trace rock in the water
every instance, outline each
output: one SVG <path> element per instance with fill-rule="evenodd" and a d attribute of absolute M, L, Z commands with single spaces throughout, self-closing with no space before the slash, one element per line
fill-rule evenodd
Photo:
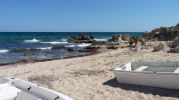
<path fill-rule="evenodd" d="M 72 52 L 76 51 L 75 50 L 75 48 L 73 47 L 69 47 L 68 46 L 67 51 Z"/>
<path fill-rule="evenodd" d="M 95 38 L 93 36 L 87 33 L 80 33 L 79 37 L 81 41 L 82 40 L 93 40 Z"/>
<path fill-rule="evenodd" d="M 119 42 L 128 41 L 129 41 L 130 37 L 128 34 L 120 34 L 112 36 L 111 40 L 110 38 L 109 41 Z"/>
<path fill-rule="evenodd" d="M 121 39 L 124 41 L 129 41 L 130 37 L 128 34 L 123 34 L 125 35 L 121 35 Z"/>
<path fill-rule="evenodd" d="M 87 33 L 80 33 L 79 36 L 72 36 L 68 39 L 67 40 L 68 42 L 81 43 L 90 43 L 94 41 L 94 37 L 91 35 Z"/>
<path fill-rule="evenodd" d="M 95 49 L 100 49 L 100 46 L 89 46 L 84 49 L 92 50 Z"/>
<path fill-rule="evenodd" d="M 87 46 L 89 47 L 84 47 L 86 48 L 77 52 L 89 52 L 87 53 L 91 52 L 95 53 L 96 52 L 100 49 L 100 46 Z"/>

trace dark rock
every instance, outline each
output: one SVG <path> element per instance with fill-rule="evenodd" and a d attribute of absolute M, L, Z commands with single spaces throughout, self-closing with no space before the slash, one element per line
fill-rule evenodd
<path fill-rule="evenodd" d="M 72 36 L 67 40 L 68 42 L 79 43 L 90 43 L 94 41 L 94 37 L 91 35 L 87 33 L 80 33 L 79 36 Z"/>
<path fill-rule="evenodd" d="M 137 36 L 139 37 L 133 36 L 132 36 L 129 41 L 129 45 L 130 49 L 134 48 L 138 47 L 137 48 L 141 45 L 141 48 L 142 50 L 144 46 L 146 49 L 148 49 L 147 44 L 146 46 L 146 42 L 147 40 L 145 38 L 140 36 L 141 37 Z"/>
<path fill-rule="evenodd" d="M 145 32 L 144 37 L 149 39 L 152 40 L 166 41 L 170 41 L 176 39 L 174 38 L 179 37 L 179 24 L 178 24 L 174 27 L 175 26 L 169 27 L 163 27 L 157 28 L 148 33 L 146 33 Z"/>
<path fill-rule="evenodd" d="M 114 45 L 109 45 L 111 46 L 107 46 L 107 49 L 114 49 L 114 50 L 118 49 L 118 46 Z"/>
<path fill-rule="evenodd" d="M 92 52 L 96 52 L 101 48 L 98 46 L 88 46 L 90 47 L 86 47 L 85 49 L 77 51 L 80 52 L 89 52 L 87 53 Z"/>
<path fill-rule="evenodd" d="M 169 52 L 170 53 L 179 53 L 179 46 L 175 48 L 171 48 Z"/>
<path fill-rule="evenodd" d="M 79 38 L 80 36 L 80 40 L 93 40 L 95 38 L 93 36 L 87 33 L 80 33 Z"/>
<path fill-rule="evenodd" d="M 122 36 L 121 34 L 121 39 L 124 41 L 129 41 L 130 37 L 128 34 L 123 34 Z"/>
<path fill-rule="evenodd" d="M 148 40 L 149 38 L 148 39 L 149 35 L 149 32 L 147 31 L 143 33 L 143 37 Z"/>
<path fill-rule="evenodd" d="M 130 37 L 128 34 L 120 34 L 112 36 L 111 40 L 110 38 L 109 41 L 120 42 L 124 41 L 128 41 Z"/>
<path fill-rule="evenodd" d="M 98 46 L 91 46 L 84 48 L 90 50 L 95 49 L 100 49 L 100 47 Z"/>
<path fill-rule="evenodd" d="M 171 48 L 175 48 L 179 46 L 179 39 L 174 39 L 176 40 L 173 40 L 171 44 Z"/>
<path fill-rule="evenodd" d="M 76 51 L 74 47 L 69 47 L 68 46 L 67 51 L 72 52 Z"/>
<path fill-rule="evenodd" d="M 174 27 L 179 27 L 179 22 L 178 24 Z"/>
<path fill-rule="evenodd" d="M 103 45 L 107 44 L 108 41 L 94 41 L 90 44 L 95 45 Z"/>
<path fill-rule="evenodd" d="M 170 42 L 168 42 L 168 46 L 170 47 L 170 51 L 168 52 L 173 53 L 179 53 L 179 38 L 176 39 Z"/>

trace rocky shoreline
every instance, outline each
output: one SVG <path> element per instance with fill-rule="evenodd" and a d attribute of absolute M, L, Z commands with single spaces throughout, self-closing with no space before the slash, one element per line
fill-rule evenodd
<path fill-rule="evenodd" d="M 27 59 L 8 63 L 0 64 L 0 66 L 8 65 L 13 64 L 29 63 L 49 61 L 51 60 L 64 59 L 78 57 L 87 56 L 109 51 L 114 50 L 129 48 L 133 51 L 139 51 L 144 49 L 148 50 L 152 52 L 157 52 L 162 51 L 170 53 L 179 53 L 179 24 L 175 25 L 177 26 L 169 27 L 163 27 L 157 28 L 153 30 L 150 32 L 143 32 L 145 33 L 141 36 L 131 36 L 127 34 L 121 34 L 112 36 L 108 41 L 96 41 L 94 36 L 91 35 L 87 33 L 82 32 L 84 33 L 79 34 L 79 36 L 72 36 L 67 39 L 68 42 L 71 43 L 86 43 L 90 44 L 82 49 L 81 49 L 74 47 L 65 47 L 65 50 L 72 53 L 75 52 L 83 53 L 81 54 L 72 56 L 62 57 L 64 58 L 58 57 L 54 57 L 47 59 L 41 59 L 35 60 L 31 59 L 31 56 L 36 55 L 34 52 L 38 51 L 36 50 L 31 49 L 24 51 L 27 53 L 23 55 L 30 59 Z M 50 49 L 51 50 L 59 50 L 63 48 L 60 46 L 55 46 Z M 13 52 L 19 52 L 18 50 L 14 50 Z"/>
<path fill-rule="evenodd" d="M 1 72 L 0 77 L 10 77 L 12 76 L 18 78 L 38 84 L 45 87 L 48 87 L 55 90 L 65 94 L 71 97 L 76 100 L 106 100 L 104 99 L 112 100 L 110 99 L 117 100 L 121 99 L 124 100 L 127 98 L 130 100 L 139 100 L 141 99 L 146 100 L 150 99 L 151 100 L 178 100 L 178 91 L 174 90 L 161 89 L 142 86 L 122 85 L 122 86 L 114 79 L 114 75 L 112 71 L 115 68 L 123 65 L 130 61 L 136 60 L 149 61 L 163 61 L 174 60 L 179 59 L 179 53 L 169 53 L 162 51 L 156 52 L 152 52 L 153 46 L 161 42 L 166 42 L 164 41 L 152 41 L 147 43 L 148 49 L 143 49 L 138 51 L 130 50 L 130 47 L 126 47 L 121 49 L 114 50 L 110 50 L 107 52 L 100 53 L 88 56 L 78 57 L 67 59 L 62 59 L 42 62 L 30 63 L 10 65 L 7 65 L 0 68 Z"/>
<path fill-rule="evenodd" d="M 178 100 L 179 91 L 175 90 L 171 90 L 151 87 L 141 86 L 136 86 L 125 84 L 125 85 L 117 83 L 114 75 L 112 71 L 115 68 L 123 65 L 130 61 L 167 61 L 169 60 L 174 61 L 179 59 L 179 53 L 173 52 L 168 52 L 172 49 L 178 47 L 178 38 L 170 41 L 163 41 L 152 39 L 148 39 L 142 36 L 138 37 L 134 37 L 130 36 L 129 37 L 120 35 L 115 35 L 108 41 L 99 42 L 95 41 L 91 42 L 92 45 L 87 46 L 85 50 L 79 52 L 91 52 L 91 54 L 78 57 L 74 57 L 69 59 L 66 58 L 62 59 L 56 59 L 49 61 L 32 62 L 32 63 L 14 64 L 6 65 L 0 68 L 1 72 L 0 77 L 7 77 L 11 76 L 15 77 L 41 85 L 55 90 L 63 93 L 71 97 L 76 100 L 111 100 L 111 98 L 114 100 L 125 100 L 126 98 L 130 100 L 165 100 Z M 74 49 L 70 48 L 70 52 L 74 52 Z"/>

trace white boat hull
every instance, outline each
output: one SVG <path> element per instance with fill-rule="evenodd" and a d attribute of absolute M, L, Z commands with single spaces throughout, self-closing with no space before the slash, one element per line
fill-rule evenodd
<path fill-rule="evenodd" d="M 114 71 L 114 73 L 118 82 L 120 83 L 124 83 L 138 85 L 150 86 L 154 87 L 158 87 L 172 89 L 179 89 L 179 75 L 160 75 L 154 74 L 138 73 L 122 72 L 120 72 Z"/>
<path fill-rule="evenodd" d="M 36 85 L 19 79 L 10 78 L 6 78 L 4 79 L 0 79 L 0 100 L 72 100 L 71 98 L 61 93 L 59 93 L 55 91 L 39 86 Z"/>
<path fill-rule="evenodd" d="M 129 67 L 124 70 L 121 69 L 123 68 L 116 68 L 114 71 L 115 76 L 118 82 L 121 83 L 129 84 L 140 85 L 156 87 L 171 89 L 179 89 L 179 73 L 167 72 L 160 72 L 144 71 L 133 71 L 132 68 Z M 176 63 L 174 67 L 178 67 L 179 63 Z M 165 64 L 161 65 L 164 66 L 165 66 Z M 160 65 L 159 63 L 158 67 Z M 151 64 L 146 64 L 149 65 Z M 169 66 L 171 65 L 166 65 Z M 129 62 L 128 64 L 130 64 Z M 157 67 L 156 65 L 155 67 Z M 163 68 L 162 70 L 164 70 Z"/>

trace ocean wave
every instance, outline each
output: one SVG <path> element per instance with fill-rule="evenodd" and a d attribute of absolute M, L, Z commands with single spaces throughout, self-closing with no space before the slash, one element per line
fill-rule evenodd
<path fill-rule="evenodd" d="M 78 45 L 66 45 L 65 47 L 69 48 L 72 47 L 76 47 Z"/>
<path fill-rule="evenodd" d="M 29 40 L 24 40 L 24 42 L 29 43 L 35 43 L 40 41 L 38 40 L 34 38 L 35 39 Z"/>
<path fill-rule="evenodd" d="M 61 39 L 61 41 L 66 42 L 68 40 L 66 39 Z"/>
<path fill-rule="evenodd" d="M 0 50 L 0 53 L 6 53 L 10 50 Z"/>
<path fill-rule="evenodd" d="M 54 41 L 52 42 L 42 42 L 40 43 L 52 44 L 52 45 L 59 44 L 67 44 L 69 42 L 64 41 L 60 42 L 58 41 Z"/>
<path fill-rule="evenodd" d="M 108 41 L 108 39 L 100 38 L 96 38 L 93 40 L 100 41 Z"/>
<path fill-rule="evenodd" d="M 40 47 L 36 49 L 45 50 L 51 50 L 53 48 L 51 47 Z"/>
<path fill-rule="evenodd" d="M 13 49 L 9 51 L 12 53 L 16 53 L 20 52 L 23 53 L 21 52 L 33 51 L 46 50 L 51 50 L 53 48 L 51 47 L 39 47 L 37 48 L 29 48 L 17 49 Z"/>
<path fill-rule="evenodd" d="M 81 44 L 76 45 L 79 47 L 87 47 L 93 44 L 87 43 L 83 43 Z"/>
<path fill-rule="evenodd" d="M 64 46 L 67 47 L 87 47 L 93 44 L 87 43 L 83 43 L 79 44 L 76 44 Z"/>

